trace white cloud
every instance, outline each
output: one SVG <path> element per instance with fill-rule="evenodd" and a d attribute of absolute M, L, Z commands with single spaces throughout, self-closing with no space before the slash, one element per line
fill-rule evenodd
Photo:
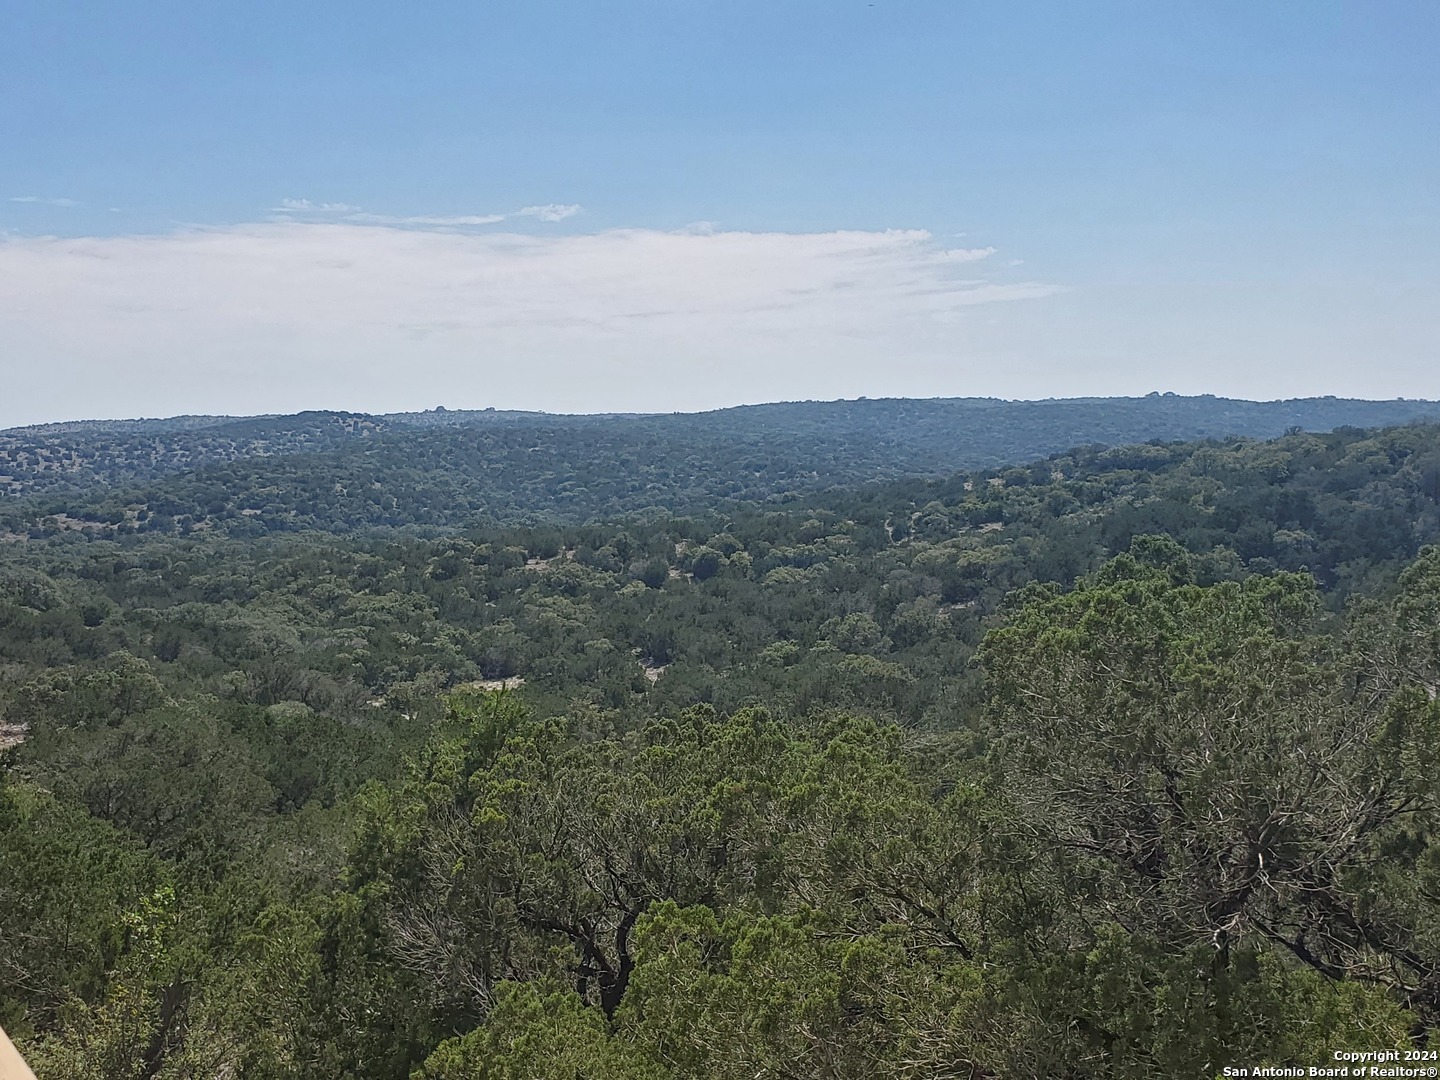
<path fill-rule="evenodd" d="M 993 247 L 970 249 L 948 249 L 939 253 L 939 257 L 946 261 L 955 263 L 972 262 L 987 258 L 995 253 L 997 249 Z"/>
<path fill-rule="evenodd" d="M 581 213 L 583 208 L 577 204 L 552 204 L 526 206 L 517 212 L 518 216 L 534 217 L 544 222 L 554 223 L 562 221 Z"/>
<path fill-rule="evenodd" d="M 366 213 L 354 213 L 346 216 L 346 220 L 363 224 L 383 225 L 401 227 L 427 227 L 442 228 L 491 225 L 506 220 L 506 215 L 500 214 L 478 215 L 442 216 L 423 215 L 411 216 L 391 216 Z"/>
<path fill-rule="evenodd" d="M 513 216 L 530 216 L 545 221 L 559 221 L 578 212 L 581 207 L 556 205 L 528 207 L 513 214 L 421 215 L 394 215 L 369 212 L 358 206 L 336 202 L 315 203 L 308 199 L 285 198 L 270 212 L 282 215 L 284 220 L 296 220 L 333 215 L 344 221 L 360 224 L 416 229 L 450 229 L 493 225 L 504 221 Z"/>
<path fill-rule="evenodd" d="M 272 209 L 277 213 L 298 213 L 313 214 L 352 213 L 357 211 L 361 208 L 344 203 L 332 202 L 315 203 L 308 199 L 285 198 L 281 200 L 280 206 Z"/>
<path fill-rule="evenodd" d="M 1058 292 L 1044 283 L 973 277 L 988 248 L 947 250 L 924 231 L 788 233 L 631 229 L 565 236 L 434 231 L 346 221 L 283 221 L 145 236 L 58 238 L 0 237 L 0 362 L 8 388 L 0 403 L 0 424 L 89 415 L 150 415 L 189 411 L 255 412 L 325 406 L 375 409 L 489 404 L 574 411 L 697 408 L 744 401 L 900 392 L 973 392 L 972 312 Z"/>
<path fill-rule="evenodd" d="M 9 201 L 17 203 L 36 204 L 67 208 L 81 205 L 78 201 L 67 198 L 47 198 L 34 195 L 11 197 Z"/>

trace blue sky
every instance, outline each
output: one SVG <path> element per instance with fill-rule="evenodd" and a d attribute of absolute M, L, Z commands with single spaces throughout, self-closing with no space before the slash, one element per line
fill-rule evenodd
<path fill-rule="evenodd" d="M 684 409 L 793 397 L 980 394 L 1032 397 L 1169 390 L 1244 395 L 1440 396 L 1440 3 L 859 3 L 854 2 L 343 4 L 10 2 L 0 40 L 0 372 L 6 376 L 0 423 L 162 412 L 456 406 Z"/>

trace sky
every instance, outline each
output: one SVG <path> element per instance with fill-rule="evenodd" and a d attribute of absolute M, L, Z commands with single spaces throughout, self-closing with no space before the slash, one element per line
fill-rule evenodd
<path fill-rule="evenodd" d="M 892 396 L 1056 397 L 1172 391 L 1268 399 L 1295 395 L 1440 398 L 1440 6 L 1432 0 L 1083 2 L 850 0 L 330 3 L 6 0 L 0 31 L 0 426 L 83 418 L 336 409 L 519 408 L 572 412 L 693 410 L 760 401 Z"/>

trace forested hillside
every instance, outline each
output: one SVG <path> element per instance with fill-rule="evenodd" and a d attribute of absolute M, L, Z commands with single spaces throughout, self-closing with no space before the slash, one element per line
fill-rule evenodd
<path fill-rule="evenodd" d="M 1373 402 L 1326 398 L 1262 403 L 1156 394 L 1149 397 L 1012 402 L 991 399 L 875 400 L 773 404 L 693 414 L 570 416 L 494 411 L 446 411 L 378 416 L 334 412 L 247 418 L 204 417 L 62 424 L 0 432 L 0 496 L 0 530 L 25 534 L 89 528 L 181 532 L 198 527 L 250 533 L 315 528 L 344 532 L 385 527 L 450 527 L 489 521 L 576 521 L 650 510 L 680 514 L 708 510 L 718 502 L 791 501 L 831 488 L 909 476 L 942 477 L 960 469 L 1002 466 L 1084 446 L 1233 437 L 1271 438 L 1293 429 L 1315 431 L 1440 419 L 1440 402 Z"/>
<path fill-rule="evenodd" d="M 521 1078 L 1216 1077 L 1226 1065 L 1329 1064 L 1336 1049 L 1433 1049 L 1440 1011 L 1440 781 L 1440 426 L 1070 449 L 1061 446 L 930 476 L 842 474 L 839 443 L 787 428 L 806 454 L 830 445 L 835 472 L 783 490 L 692 447 L 660 498 L 593 464 L 600 489 L 556 487 L 557 449 L 530 473 L 502 454 L 484 489 L 460 481 L 485 474 L 469 422 L 426 413 L 432 458 L 321 452 L 247 459 L 147 481 L 176 504 L 90 528 L 82 498 L 0 550 L 0 1023 L 48 1077 Z M 666 441 L 605 443 L 652 479 Z M 393 499 L 394 516 L 377 521 L 340 487 Z M 275 510 L 244 505 L 264 488 Z"/>

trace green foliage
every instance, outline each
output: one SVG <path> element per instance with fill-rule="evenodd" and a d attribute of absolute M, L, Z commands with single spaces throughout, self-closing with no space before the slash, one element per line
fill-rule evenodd
<path fill-rule="evenodd" d="M 133 839 L 44 792 L 0 773 L 0 909 L 6 914 L 0 921 L 0 1026 L 22 1038 L 30 1028 L 52 1025 L 67 1002 L 92 1000 L 103 991 L 107 973 L 125 946 L 124 916 L 160 869 Z"/>
<path fill-rule="evenodd" d="M 1192 575 L 1180 548 L 1147 543 L 1135 557 L 1121 556 L 1069 595 L 1034 592 L 1003 627 L 991 632 L 979 657 L 991 683 L 990 712 L 1002 766 L 1017 812 L 1046 840 L 1065 889 L 1083 889 L 1094 910 L 1176 952 L 1208 946 L 1223 971 L 1235 946 L 1270 942 L 1325 976 L 1377 982 L 1432 1021 L 1440 1017 L 1440 950 L 1435 949 L 1435 910 L 1401 882 L 1414 879 L 1440 818 L 1430 769 L 1415 768 L 1440 753 L 1436 704 L 1402 685 L 1387 695 L 1357 695 L 1352 688 L 1366 677 L 1315 625 L 1319 606 L 1311 581 L 1295 574 L 1202 586 L 1182 583 Z"/>
<path fill-rule="evenodd" d="M 1109 472 L 1164 473 L 1175 463 L 1166 440 L 1273 438 L 1289 432 L 1411 423 L 1440 417 L 1434 402 L 1372 402 L 1319 399 L 1261 403 L 1155 395 L 1145 398 L 1030 402 L 960 399 L 788 403 L 667 416 L 555 416 L 490 411 L 384 416 L 315 412 L 288 417 L 208 418 L 64 425 L 0 432 L 0 497 L 19 496 L 4 518 L 12 535 L 187 535 L 219 529 L 240 537 L 317 528 L 338 532 L 402 526 L 451 529 L 471 519 L 576 521 L 658 511 L 692 513 L 752 503 L 786 504 L 835 488 L 907 477 L 942 477 L 959 469 L 995 468 L 1091 446 Z M 1049 492 L 1054 466 L 1041 463 L 990 474 L 1002 490 Z M 1433 453 L 1417 480 L 1440 495 Z M 1262 464 L 1266 483 L 1286 477 L 1284 460 Z M 870 536 L 894 536 L 895 523 L 874 522 Z M 1371 471 L 1394 464 L 1371 458 L 1359 467 Z M 1267 533 L 1247 534 L 1263 548 Z M 1305 547 L 1304 524 L 1292 543 Z"/>
<path fill-rule="evenodd" d="M 916 1077 L 961 1074 L 979 1067 L 984 1036 L 979 969 L 962 961 L 912 955 L 903 926 L 882 926 L 867 934 L 852 934 L 812 912 L 762 918 L 737 912 L 721 923 L 705 908 L 681 909 L 670 903 L 653 909 L 640 927 L 636 970 L 616 1035 L 642 1048 L 674 1077 L 750 1078 L 787 1076 Z"/>
<path fill-rule="evenodd" d="M 762 441 L 764 413 L 582 424 L 507 415 L 485 419 L 312 417 L 273 460 L 248 457 L 284 427 L 196 422 L 178 434 L 223 461 L 171 477 L 158 457 L 144 474 L 126 428 L 78 433 L 111 440 L 107 467 L 149 485 L 145 534 L 129 495 L 87 510 L 54 488 L 52 514 L 94 510 L 115 522 L 3 545 L 0 572 L 0 1021 L 52 1077 L 619 1078 L 950 1076 L 1213 1077 L 1226 1063 L 1319 1063 L 1332 1049 L 1402 1045 L 1440 1023 L 1440 706 L 1440 540 L 1439 434 L 1431 428 L 1074 450 L 1028 466 L 821 491 L 836 479 L 882 476 L 907 444 L 875 418 L 939 424 L 950 404 L 888 403 L 841 413 L 870 434 L 849 459 L 802 405 L 790 436 Z M 452 529 L 478 506 L 531 524 Z M 354 535 L 275 535 L 305 525 Z"/>
<path fill-rule="evenodd" d="M 488 1021 L 465 1036 L 442 1043 L 413 1076 L 417 1080 L 572 1080 L 579 1075 L 592 1080 L 663 1080 L 668 1074 L 644 1061 L 621 1040 L 609 1038 L 603 1013 L 586 1005 L 572 992 L 538 983 L 506 985 L 499 993 Z"/>

